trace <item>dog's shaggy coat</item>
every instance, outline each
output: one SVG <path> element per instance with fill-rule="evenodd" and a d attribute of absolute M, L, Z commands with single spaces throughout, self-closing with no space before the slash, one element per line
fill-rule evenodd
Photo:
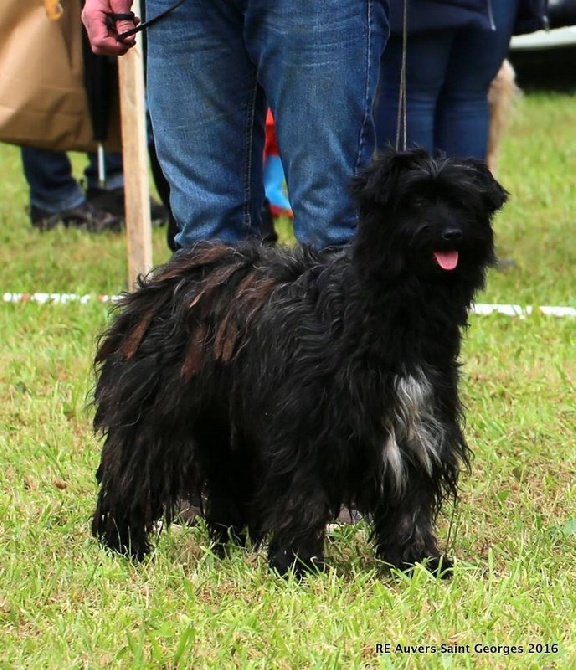
<path fill-rule="evenodd" d="M 119 309 L 96 354 L 95 429 L 106 437 L 96 478 L 101 484 L 91 530 L 108 546 L 141 559 L 149 550 L 149 535 L 161 517 L 170 518 L 176 501 L 196 496 L 204 499 L 206 521 L 216 548 L 230 539 L 243 540 L 246 529 L 254 543 L 268 542 L 269 563 L 281 573 L 323 568 L 325 526 L 344 504 L 354 504 L 370 524 L 377 557 L 403 569 L 425 559 L 430 570 L 437 570 L 441 559 L 434 531 L 435 517 L 445 497 L 456 495 L 459 467 L 468 460 L 458 396 L 458 355 L 469 306 L 494 258 L 491 219 L 507 197 L 482 161 L 433 158 L 421 150 L 383 154 L 353 182 L 352 191 L 359 204 L 360 220 L 356 238 L 342 250 L 278 249 L 247 242 L 233 246 L 208 242 L 180 252 L 121 299 Z"/>

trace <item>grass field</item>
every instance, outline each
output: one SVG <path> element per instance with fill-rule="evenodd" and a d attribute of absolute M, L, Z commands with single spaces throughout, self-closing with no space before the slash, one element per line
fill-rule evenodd
<path fill-rule="evenodd" d="M 0 668 L 491 668 L 575 668 L 576 664 L 576 500 L 575 319 L 535 315 L 522 319 L 502 315 L 472 316 L 463 353 L 463 394 L 467 408 L 466 432 L 475 455 L 471 472 L 462 477 L 462 493 L 448 540 L 450 509 L 440 521 L 442 542 L 458 560 L 453 580 L 440 583 L 420 569 L 412 578 L 384 573 L 367 543 L 365 524 L 337 529 L 327 545 L 331 572 L 299 584 L 270 575 L 263 557 L 236 548 L 224 562 L 212 555 L 204 527 L 173 527 L 161 536 L 153 557 L 138 566 L 103 551 L 89 535 L 89 518 L 95 502 L 95 473 L 101 447 L 91 433 L 88 399 L 93 380 L 91 366 L 97 334 L 107 325 L 107 307 L 95 301 L 85 305 L 0 304 L 0 461 Z M 513 196 L 496 223 L 499 256 L 515 258 L 518 266 L 505 272 L 493 271 L 479 302 L 576 306 L 576 142 L 576 103 L 573 95 L 528 94 L 519 105 L 504 148 L 499 178 Z M 0 292 L 116 293 L 126 287 L 126 252 L 123 237 L 59 230 L 41 234 L 31 228 L 24 210 L 28 198 L 16 147 L 0 146 L 2 197 L 0 203 Z M 169 258 L 162 228 L 154 230 L 155 263 Z M 76 155 L 75 164 L 80 171 L 84 157 Z"/>

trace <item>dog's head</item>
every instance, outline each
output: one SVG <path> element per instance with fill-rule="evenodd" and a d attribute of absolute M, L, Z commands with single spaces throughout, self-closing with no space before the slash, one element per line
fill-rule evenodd
<path fill-rule="evenodd" d="M 477 159 L 456 159 L 443 156 L 433 157 L 421 148 L 403 152 L 388 151 L 378 156 L 352 183 L 352 191 L 359 204 L 360 220 L 356 240 L 356 253 L 368 260 L 378 254 L 382 272 L 388 276 L 408 271 L 417 275 L 429 277 L 483 272 L 494 260 L 492 217 L 505 203 L 508 194 L 493 177 L 485 162 Z"/>

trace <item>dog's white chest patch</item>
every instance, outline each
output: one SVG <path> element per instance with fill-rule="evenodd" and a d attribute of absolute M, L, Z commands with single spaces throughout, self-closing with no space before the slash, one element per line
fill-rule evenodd
<path fill-rule="evenodd" d="M 383 467 L 385 475 L 385 482 L 393 484 L 397 491 L 403 490 L 407 476 L 406 468 L 410 463 L 423 468 L 431 476 L 433 464 L 439 462 L 444 432 L 441 422 L 435 417 L 432 386 L 422 371 L 417 376 L 397 376 L 394 384 L 395 392 L 392 405 L 388 409 L 384 423 L 387 435 L 382 451 Z"/>

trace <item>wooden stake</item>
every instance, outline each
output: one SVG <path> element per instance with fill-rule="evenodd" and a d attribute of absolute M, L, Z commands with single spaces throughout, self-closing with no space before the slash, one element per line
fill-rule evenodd
<path fill-rule="evenodd" d="M 123 155 L 125 202 L 128 267 L 128 289 L 133 291 L 138 275 L 149 273 L 153 266 L 150 210 L 149 161 L 146 123 L 144 74 L 142 45 L 137 43 L 128 53 L 118 59 Z M 133 10 L 138 17 L 140 14 L 140 2 L 135 0 Z"/>

